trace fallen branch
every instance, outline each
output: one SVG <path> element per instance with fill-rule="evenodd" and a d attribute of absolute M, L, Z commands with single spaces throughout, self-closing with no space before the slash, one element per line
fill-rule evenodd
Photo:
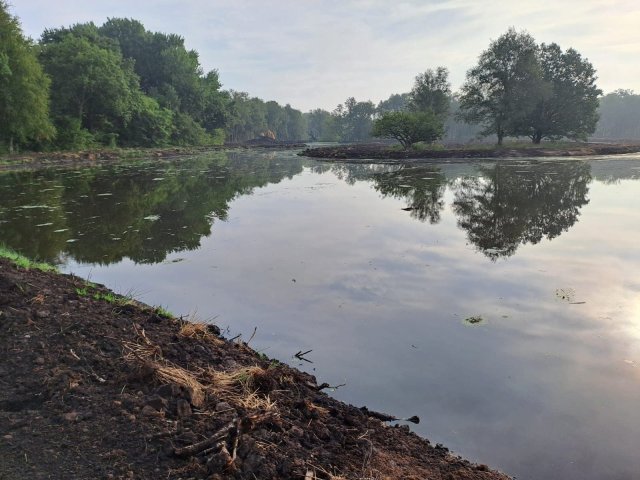
<path fill-rule="evenodd" d="M 197 454 L 215 445 L 226 438 L 234 429 L 237 429 L 237 419 L 235 419 L 223 427 L 210 437 L 194 444 L 188 446 L 175 448 L 174 453 L 175 455 L 181 457 L 189 457 Z"/>
<path fill-rule="evenodd" d="M 360 410 L 366 415 L 370 417 L 378 419 L 385 422 L 394 421 L 405 421 L 410 422 L 415 424 L 419 424 L 420 420 L 418 416 L 414 416 L 407 418 L 399 418 L 386 414 L 370 410 L 366 407 L 361 407 Z"/>

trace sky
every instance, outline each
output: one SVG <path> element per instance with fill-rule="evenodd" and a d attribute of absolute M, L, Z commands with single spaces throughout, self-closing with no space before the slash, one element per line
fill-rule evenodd
<path fill-rule="evenodd" d="M 275 100 L 305 111 L 316 108 L 331 110 L 350 96 L 376 103 L 392 94 L 410 91 L 415 76 L 429 68 L 447 66 L 454 92 L 463 84 L 466 71 L 476 63 L 479 54 L 510 27 L 528 31 L 539 42 L 556 42 L 564 49 L 573 47 L 592 62 L 598 73 L 598 85 L 605 93 L 621 88 L 640 91 L 640 4 L 639 0 L 521 0 L 514 2 L 495 0 L 276 0 L 269 1 L 235 0 L 10 0 L 12 14 L 18 16 L 27 35 L 37 40 L 44 29 L 91 21 L 99 25 L 111 17 L 135 18 L 143 23 L 148 30 L 179 34 L 185 38 L 187 48 L 197 50 L 204 70 L 218 69 L 224 88 L 248 92 L 265 100 Z"/>

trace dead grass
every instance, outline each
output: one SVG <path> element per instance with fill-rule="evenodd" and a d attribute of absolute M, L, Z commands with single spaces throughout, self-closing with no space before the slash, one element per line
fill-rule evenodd
<path fill-rule="evenodd" d="M 205 405 L 206 394 L 211 394 L 233 405 L 242 407 L 249 410 L 274 411 L 276 404 L 266 395 L 260 393 L 255 383 L 256 378 L 269 375 L 268 371 L 258 366 L 240 368 L 232 371 L 219 371 L 211 367 L 198 370 L 188 370 L 163 359 L 160 347 L 149 340 L 143 330 L 134 328 L 135 336 L 137 341 L 123 341 L 123 356 L 126 361 L 148 371 L 161 383 L 178 385 L 189 392 L 192 404 L 199 409 Z M 180 335 L 187 337 L 202 335 L 222 341 L 208 331 L 205 324 L 186 322 L 180 327 Z"/>
<path fill-rule="evenodd" d="M 275 409 L 275 402 L 270 399 L 268 395 L 261 395 L 255 387 L 254 381 L 256 377 L 268 374 L 265 369 L 257 366 L 252 367 L 240 368 L 229 372 L 219 371 L 212 368 L 207 369 L 206 375 L 210 380 L 209 388 L 211 392 L 217 396 L 235 404 L 251 410 L 260 410 L 269 411 Z"/>
<path fill-rule="evenodd" d="M 204 322 L 192 321 L 188 319 L 181 324 L 179 331 L 179 335 L 183 337 L 203 339 L 209 341 L 219 344 L 223 343 L 223 340 L 209 331 L 209 324 Z"/>

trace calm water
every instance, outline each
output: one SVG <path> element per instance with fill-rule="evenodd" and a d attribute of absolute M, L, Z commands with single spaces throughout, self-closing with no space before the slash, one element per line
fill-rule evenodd
<path fill-rule="evenodd" d="M 331 384 L 348 384 L 333 394 L 342 400 L 402 416 L 419 415 L 423 422 L 414 430 L 466 457 L 495 466 L 522 479 L 640 479 L 640 158 L 470 164 L 458 163 L 413 167 L 321 164 L 284 152 L 219 154 L 165 163 L 126 164 L 90 170 L 0 174 L 0 241 L 28 255 L 60 263 L 63 269 L 184 315 L 192 312 L 246 338 L 258 327 L 252 346 L 272 357 L 295 364 L 294 352 L 313 349 L 302 367 Z"/>

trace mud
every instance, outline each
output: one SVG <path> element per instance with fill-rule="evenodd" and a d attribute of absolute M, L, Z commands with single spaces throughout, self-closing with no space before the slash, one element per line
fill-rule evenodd
<path fill-rule="evenodd" d="M 256 353 L 244 343 L 223 339 L 215 326 L 168 317 L 163 311 L 114 294 L 102 286 L 91 284 L 77 277 L 20 268 L 0 258 L 0 479 L 387 479 L 500 480 L 510 478 L 483 465 L 472 464 L 410 432 L 408 425 L 392 425 L 383 415 L 337 401 L 326 394 L 314 377 Z"/>

